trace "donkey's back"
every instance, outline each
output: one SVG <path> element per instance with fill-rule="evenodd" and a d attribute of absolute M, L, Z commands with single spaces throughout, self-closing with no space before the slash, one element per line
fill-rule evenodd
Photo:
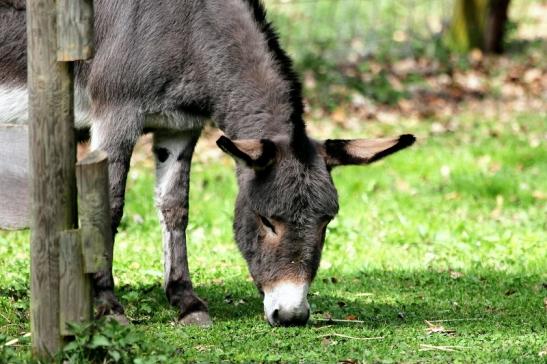
<path fill-rule="evenodd" d="M 167 123 L 167 128 L 187 128 L 177 118 L 184 119 L 193 126 L 195 120 L 177 114 L 185 109 L 199 110 L 203 114 L 207 114 L 207 101 L 200 95 L 204 94 L 205 75 L 196 72 L 202 59 L 207 59 L 206 50 L 201 49 L 202 58 L 195 52 L 201 34 L 208 31 L 199 28 L 193 20 L 205 13 L 205 8 L 214 6 L 215 1 L 175 0 L 148 1 L 95 0 L 95 56 L 91 61 L 76 63 L 76 107 L 77 127 L 88 127 L 91 113 L 98 109 L 104 110 L 114 104 L 118 110 L 123 105 L 137 109 L 146 115 L 147 126 L 153 128 L 163 128 L 155 114 L 164 113 L 162 123 Z M 0 0 L 0 124 L 22 124 L 27 122 L 26 55 L 26 12 L 24 2 L 19 0 Z"/>

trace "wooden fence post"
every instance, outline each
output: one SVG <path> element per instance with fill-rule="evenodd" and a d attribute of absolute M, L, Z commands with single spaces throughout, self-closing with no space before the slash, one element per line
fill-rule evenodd
<path fill-rule="evenodd" d="M 62 341 L 60 329 L 59 304 L 59 236 L 62 231 L 73 229 L 77 227 L 75 165 L 76 159 L 73 114 L 73 91 L 72 64 L 57 62 L 57 51 L 56 0 L 28 0 L 27 5 L 28 75 L 29 101 L 30 167 L 31 181 L 30 185 L 32 200 L 31 225 L 31 308 L 32 348 L 36 357 L 48 359 L 55 355 L 61 347 Z"/>
<path fill-rule="evenodd" d="M 32 201 L 31 220 L 31 321 L 33 353 L 40 359 L 50 359 L 61 349 L 62 335 L 60 309 L 60 267 L 64 267 L 65 278 L 74 275 L 73 267 L 66 267 L 66 261 L 60 262 L 60 239 L 63 243 L 63 257 L 76 257 L 81 248 L 76 247 L 80 239 L 77 232 L 66 232 L 77 227 L 76 181 L 75 174 L 76 155 L 74 125 L 73 63 L 61 61 L 84 59 L 91 55 L 92 30 L 93 26 L 91 0 L 27 0 L 27 45 L 29 104 L 30 185 Z M 63 294 L 84 294 L 88 290 L 85 285 L 72 291 L 70 287 L 63 287 Z M 80 318 L 80 312 L 88 312 L 86 304 L 75 315 Z"/>

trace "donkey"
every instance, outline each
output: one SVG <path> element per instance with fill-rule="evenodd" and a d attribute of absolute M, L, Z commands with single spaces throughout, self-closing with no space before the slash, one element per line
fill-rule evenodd
<path fill-rule="evenodd" d="M 303 118 L 302 88 L 288 56 L 283 50 L 259 0 L 95 0 L 95 54 L 92 60 L 76 64 L 76 129 L 90 128 L 92 148 L 107 151 L 109 158 L 112 228 L 114 234 L 122 218 L 125 188 L 131 154 L 138 137 L 149 131 L 154 133 L 154 151 L 156 162 L 156 202 L 163 231 L 164 257 L 164 288 L 169 302 L 179 309 L 181 323 L 207 325 L 211 323 L 206 303 L 195 294 L 188 267 L 185 231 L 188 223 L 189 175 L 193 151 L 205 121 L 211 118 L 225 135 L 216 141 L 220 148 L 235 159 L 239 191 L 236 202 L 234 221 L 235 240 L 248 265 L 252 278 L 263 298 L 265 316 L 272 326 L 303 325 L 309 320 L 308 289 L 318 269 L 327 225 L 338 212 L 338 198 L 330 173 L 335 166 L 368 164 L 411 145 L 415 139 L 411 134 L 393 138 L 369 140 L 315 140 L 308 136 Z M 0 123 L 27 123 L 25 4 L 20 0 L 0 0 Z M 123 314 L 123 308 L 115 298 L 111 262 L 110 268 L 94 276 L 94 288 L 100 314 Z"/>

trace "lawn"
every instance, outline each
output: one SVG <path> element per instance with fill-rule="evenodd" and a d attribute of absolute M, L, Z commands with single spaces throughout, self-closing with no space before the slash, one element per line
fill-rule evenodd
<path fill-rule="evenodd" d="M 262 303 L 234 243 L 231 228 L 236 188 L 232 160 L 216 153 L 208 140 L 200 141 L 192 172 L 189 238 L 190 264 L 198 294 L 208 302 L 214 323 L 212 328 L 183 327 L 176 323 L 176 310 L 170 308 L 162 292 L 162 254 L 161 233 L 153 202 L 153 170 L 149 158 L 135 161 L 129 181 L 126 212 L 116 244 L 115 265 L 117 292 L 132 323 L 129 330 L 140 345 L 153 343 L 138 353 L 143 361 L 153 351 L 167 355 L 167 362 L 269 361 L 290 362 L 460 362 L 545 362 L 547 355 L 547 150 L 545 146 L 546 114 L 518 114 L 492 119 L 475 112 L 458 116 L 457 123 L 445 128 L 426 121 L 401 120 L 396 123 L 365 123 L 362 130 L 333 130 L 337 136 L 377 136 L 413 131 L 420 139 L 415 147 L 368 167 L 344 167 L 333 172 L 339 193 L 341 209 L 339 216 L 330 224 L 321 267 L 309 294 L 313 320 L 304 328 L 270 328 L 263 319 Z M 28 313 L 29 233 L 0 233 L 0 334 L 6 341 L 23 336 L 30 331 Z M 0 361 L 13 353 L 23 360 L 29 356 L 29 339 L 24 337 L 12 347 L 0 349 Z M 323 130 L 321 121 L 310 122 L 315 130 Z"/>

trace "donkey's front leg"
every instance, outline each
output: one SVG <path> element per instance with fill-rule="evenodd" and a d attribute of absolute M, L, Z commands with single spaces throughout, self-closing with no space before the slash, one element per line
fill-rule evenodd
<path fill-rule="evenodd" d="M 180 321 L 185 324 L 195 324 L 205 326 L 211 325 L 206 303 L 194 293 L 188 266 L 187 252 L 185 232 L 188 224 L 188 204 L 189 183 L 191 160 L 195 145 L 200 135 L 200 131 L 194 131 L 175 133 L 157 131 L 154 137 L 154 150 L 156 157 L 156 204 L 159 212 L 163 230 L 165 281 L 165 292 L 170 303 L 180 309 Z"/>
<path fill-rule="evenodd" d="M 93 285 L 95 297 L 97 301 L 97 312 L 98 316 L 111 315 L 120 322 L 126 322 L 123 307 L 118 301 L 114 293 L 114 282 L 112 272 L 113 249 L 115 235 L 123 214 L 125 187 L 132 153 L 136 142 L 142 131 L 143 117 L 132 107 L 111 110 L 93 118 L 91 133 L 91 149 L 100 149 L 108 153 L 110 194 L 110 200 L 112 220 L 111 226 L 112 230 L 112 245 L 107 247 L 107 268 L 103 271 L 95 274 L 93 278 Z"/>

